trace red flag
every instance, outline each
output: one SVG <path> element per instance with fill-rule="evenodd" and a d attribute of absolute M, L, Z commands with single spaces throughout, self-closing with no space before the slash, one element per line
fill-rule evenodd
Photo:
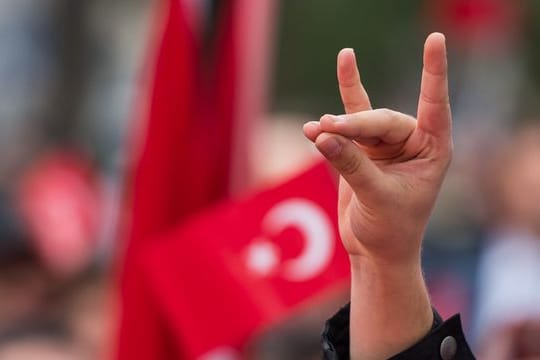
<path fill-rule="evenodd" d="M 211 45 L 203 48 L 200 34 L 192 27 L 183 1 L 171 0 L 168 3 L 166 24 L 155 66 L 155 75 L 148 118 L 145 127 L 144 140 L 133 178 L 131 195 L 132 199 L 130 239 L 130 246 L 134 246 L 147 237 L 175 225 L 187 215 L 225 196 L 228 188 L 232 125 L 233 120 L 236 71 L 236 50 L 233 33 L 233 2 L 227 2 L 221 7 L 215 37 Z"/>
<path fill-rule="evenodd" d="M 163 284 L 163 289 L 154 289 L 153 268 L 147 268 L 145 260 L 137 260 L 137 255 L 145 252 L 146 246 L 159 248 L 163 238 L 155 236 L 178 226 L 185 217 L 228 194 L 232 172 L 246 176 L 245 149 L 248 145 L 248 128 L 260 112 L 264 95 L 265 76 L 261 75 L 266 67 L 264 38 L 268 36 L 270 0 L 257 2 L 231 0 L 211 3 L 219 5 L 213 36 L 203 38 L 201 30 L 206 26 L 187 6 L 201 3 L 178 0 L 164 0 L 166 17 L 163 35 L 159 43 L 148 118 L 145 125 L 144 141 L 137 155 L 135 172 L 131 180 L 131 215 L 128 241 L 121 282 L 121 315 L 117 356 L 121 359 L 170 359 L 172 355 L 183 358 L 191 358 L 193 344 L 189 343 L 184 350 L 184 340 L 177 337 L 178 320 L 163 316 L 164 307 L 156 302 L 155 292 L 171 290 L 171 284 Z M 177 255 L 181 258 L 190 250 L 189 236 L 185 245 L 176 244 Z M 232 180 L 236 189 L 246 184 L 237 176 Z M 199 298 L 199 293 L 193 292 L 189 301 Z M 255 34 L 260 31 L 261 35 L 259 42 Z M 219 253 L 218 243 L 215 250 Z"/>
<path fill-rule="evenodd" d="M 320 164 L 290 181 L 237 202 L 226 202 L 192 220 L 188 224 L 162 236 L 139 253 L 137 261 L 138 285 L 145 297 L 141 314 L 150 304 L 153 317 L 150 328 L 146 325 L 147 313 L 129 330 L 140 334 L 139 341 L 130 344 L 133 358 L 159 358 L 151 353 L 147 349 L 154 347 L 168 358 L 203 359 L 241 353 L 241 348 L 253 333 L 286 318 L 295 310 L 332 289 L 342 289 L 348 283 L 349 269 L 346 253 L 341 246 L 338 234 L 336 206 L 337 196 L 335 178 L 324 164 Z M 149 333 L 152 329 L 161 334 Z M 158 346 L 149 343 L 156 340 Z"/>
<path fill-rule="evenodd" d="M 137 147 L 134 172 L 129 185 L 129 212 L 127 241 L 121 273 L 119 334 L 117 346 L 117 357 L 121 359 L 167 359 L 166 334 L 161 332 L 162 326 L 153 322 L 157 317 L 152 313 L 153 305 L 146 302 L 148 292 L 139 286 L 139 281 L 146 274 L 140 274 L 136 268 L 133 254 L 152 237 L 177 225 L 188 215 L 227 195 L 235 89 L 236 65 L 233 29 L 233 2 L 224 2 L 219 14 L 215 34 L 208 46 L 203 46 L 201 32 L 203 22 L 196 27 L 197 21 L 184 0 L 164 0 L 162 9 L 165 22 L 159 42 L 147 119 L 143 125 L 143 140 Z M 149 343 L 149 347 L 135 346 L 139 341 Z M 144 323 L 145 328 L 139 331 L 138 323 Z"/>

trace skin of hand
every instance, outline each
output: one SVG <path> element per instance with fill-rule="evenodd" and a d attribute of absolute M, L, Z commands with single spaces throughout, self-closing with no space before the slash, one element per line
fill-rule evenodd
<path fill-rule="evenodd" d="M 421 244 L 427 223 L 451 159 L 452 149 L 451 126 L 451 112 L 449 102 L 445 37 L 439 33 L 432 33 L 426 40 L 424 50 L 424 65 L 418 106 L 417 119 L 389 109 L 372 109 L 367 93 L 362 85 L 353 49 L 343 49 L 338 56 L 338 82 L 346 115 L 325 115 L 317 122 L 309 122 L 304 125 L 304 134 L 340 173 L 339 201 L 338 208 L 340 236 L 350 257 L 352 278 L 351 301 L 351 359 L 385 359 L 405 349 L 423 337 L 431 328 L 432 312 L 420 265 Z"/>

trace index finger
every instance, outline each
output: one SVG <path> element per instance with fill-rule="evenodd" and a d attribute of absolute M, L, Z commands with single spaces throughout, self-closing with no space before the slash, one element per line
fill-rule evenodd
<path fill-rule="evenodd" d="M 354 113 L 371 109 L 370 101 L 367 93 L 361 82 L 360 75 L 357 67 L 355 54 L 353 49 L 349 48 L 345 48 L 339 52 L 337 62 L 337 75 L 341 97 L 346 113 Z"/>

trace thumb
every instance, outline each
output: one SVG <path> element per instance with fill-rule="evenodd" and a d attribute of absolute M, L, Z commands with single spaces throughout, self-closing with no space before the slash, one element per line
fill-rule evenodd
<path fill-rule="evenodd" d="M 316 139 L 315 144 L 317 148 L 328 160 L 347 182 L 352 188 L 354 192 L 359 193 L 370 192 L 376 189 L 377 185 L 380 185 L 382 177 L 381 171 L 365 153 L 363 150 L 352 141 L 340 135 L 322 132 Z"/>

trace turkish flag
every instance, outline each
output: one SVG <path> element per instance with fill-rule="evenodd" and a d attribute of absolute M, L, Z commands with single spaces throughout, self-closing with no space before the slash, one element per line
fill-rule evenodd
<path fill-rule="evenodd" d="M 349 270 L 347 256 L 340 243 L 337 225 L 337 201 L 336 178 L 326 165 L 321 163 L 289 181 L 276 187 L 239 200 L 225 202 L 199 215 L 186 224 L 161 236 L 139 252 L 135 264 L 138 277 L 140 317 L 127 328 L 132 334 L 129 352 L 124 358 L 137 359 L 159 359 L 163 358 L 206 359 L 241 358 L 242 347 L 254 333 L 286 318 L 301 307 L 312 304 L 316 298 L 332 290 L 342 289 L 348 284 Z"/>
<path fill-rule="evenodd" d="M 143 122 L 134 134 L 135 141 L 130 150 L 130 160 L 136 165 L 128 177 L 126 211 L 125 245 L 121 267 L 120 288 L 120 305 L 117 353 L 118 359 L 168 359 L 168 351 L 164 344 L 167 334 L 161 332 L 162 324 L 154 324 L 153 304 L 147 304 L 148 291 L 139 285 L 144 276 L 137 268 L 135 257 L 139 247 L 155 240 L 155 236 L 177 226 L 189 215 L 228 195 L 229 169 L 235 101 L 237 68 L 235 39 L 233 29 L 234 1 L 223 2 L 208 28 L 212 30 L 204 43 L 202 34 L 206 25 L 202 14 L 196 15 L 196 2 L 177 0 L 159 1 L 157 51 L 151 69 L 153 80 Z M 148 342 L 148 348 L 138 342 Z M 137 325 L 144 324 L 144 329 Z"/>
<path fill-rule="evenodd" d="M 129 247 L 147 240 L 149 236 L 175 225 L 186 216 L 228 195 L 229 186 L 233 123 L 235 113 L 237 80 L 237 48 L 234 33 L 234 1 L 223 2 L 217 10 L 216 19 L 209 19 L 213 23 L 207 25 L 201 20 L 198 26 L 193 25 L 195 21 L 186 1 L 166 0 L 161 15 L 165 16 L 164 29 L 160 38 L 154 68 L 154 76 L 147 115 L 138 134 L 134 134 L 139 138 L 132 151 L 136 165 L 129 182 L 130 212 Z M 210 29 L 205 42 L 202 35 L 206 25 Z"/>
<path fill-rule="evenodd" d="M 181 225 L 187 217 L 209 205 L 228 196 L 230 187 L 240 189 L 248 175 L 242 163 L 248 141 L 248 128 L 261 112 L 264 97 L 267 42 L 271 20 L 272 1 L 229 0 L 205 3 L 180 0 L 163 0 L 163 27 L 160 31 L 148 111 L 141 129 L 132 159 L 136 165 L 129 184 L 127 247 L 122 265 L 120 322 L 116 356 L 120 359 L 148 359 L 195 358 L 214 345 L 232 344 L 234 349 L 259 324 L 268 323 L 269 316 L 261 316 L 263 307 L 246 305 L 247 314 L 239 324 L 243 332 L 235 330 L 233 340 L 223 337 L 227 330 L 223 318 L 217 317 L 210 323 L 202 306 L 192 307 L 207 297 L 216 298 L 215 289 L 231 290 L 230 308 L 238 312 L 242 304 L 254 304 L 244 283 L 228 267 L 248 262 L 252 271 L 265 279 L 282 274 L 287 278 L 306 279 L 310 274 L 304 263 L 321 258 L 323 266 L 328 260 L 318 247 L 300 261 L 281 261 L 295 256 L 293 247 L 281 247 L 272 241 L 255 242 L 253 248 L 239 250 L 243 260 L 229 263 L 223 257 L 232 246 L 239 246 L 230 234 L 217 243 L 206 243 L 216 238 L 218 228 L 207 225 L 189 225 L 184 229 Z M 286 231 L 295 239 L 299 256 L 304 235 L 292 227 Z M 219 231 L 225 234 L 243 221 L 238 220 L 230 224 L 219 223 Z M 302 297 L 297 295 L 281 305 L 283 309 L 291 307 Z M 206 20 L 197 10 L 207 10 L 217 5 Z M 271 314 L 284 314 L 276 304 Z M 251 210 L 241 210 L 246 222 Z M 247 242 L 247 236 L 242 233 L 239 238 Z M 201 316 L 200 325 L 196 326 L 197 316 Z M 212 282 L 205 281 L 205 276 L 211 276 Z M 217 356 L 224 356 L 218 349 Z M 210 223 L 214 215 L 208 215 Z M 199 233 L 204 228 L 209 232 Z M 204 288 L 204 284 L 215 288 Z"/>

